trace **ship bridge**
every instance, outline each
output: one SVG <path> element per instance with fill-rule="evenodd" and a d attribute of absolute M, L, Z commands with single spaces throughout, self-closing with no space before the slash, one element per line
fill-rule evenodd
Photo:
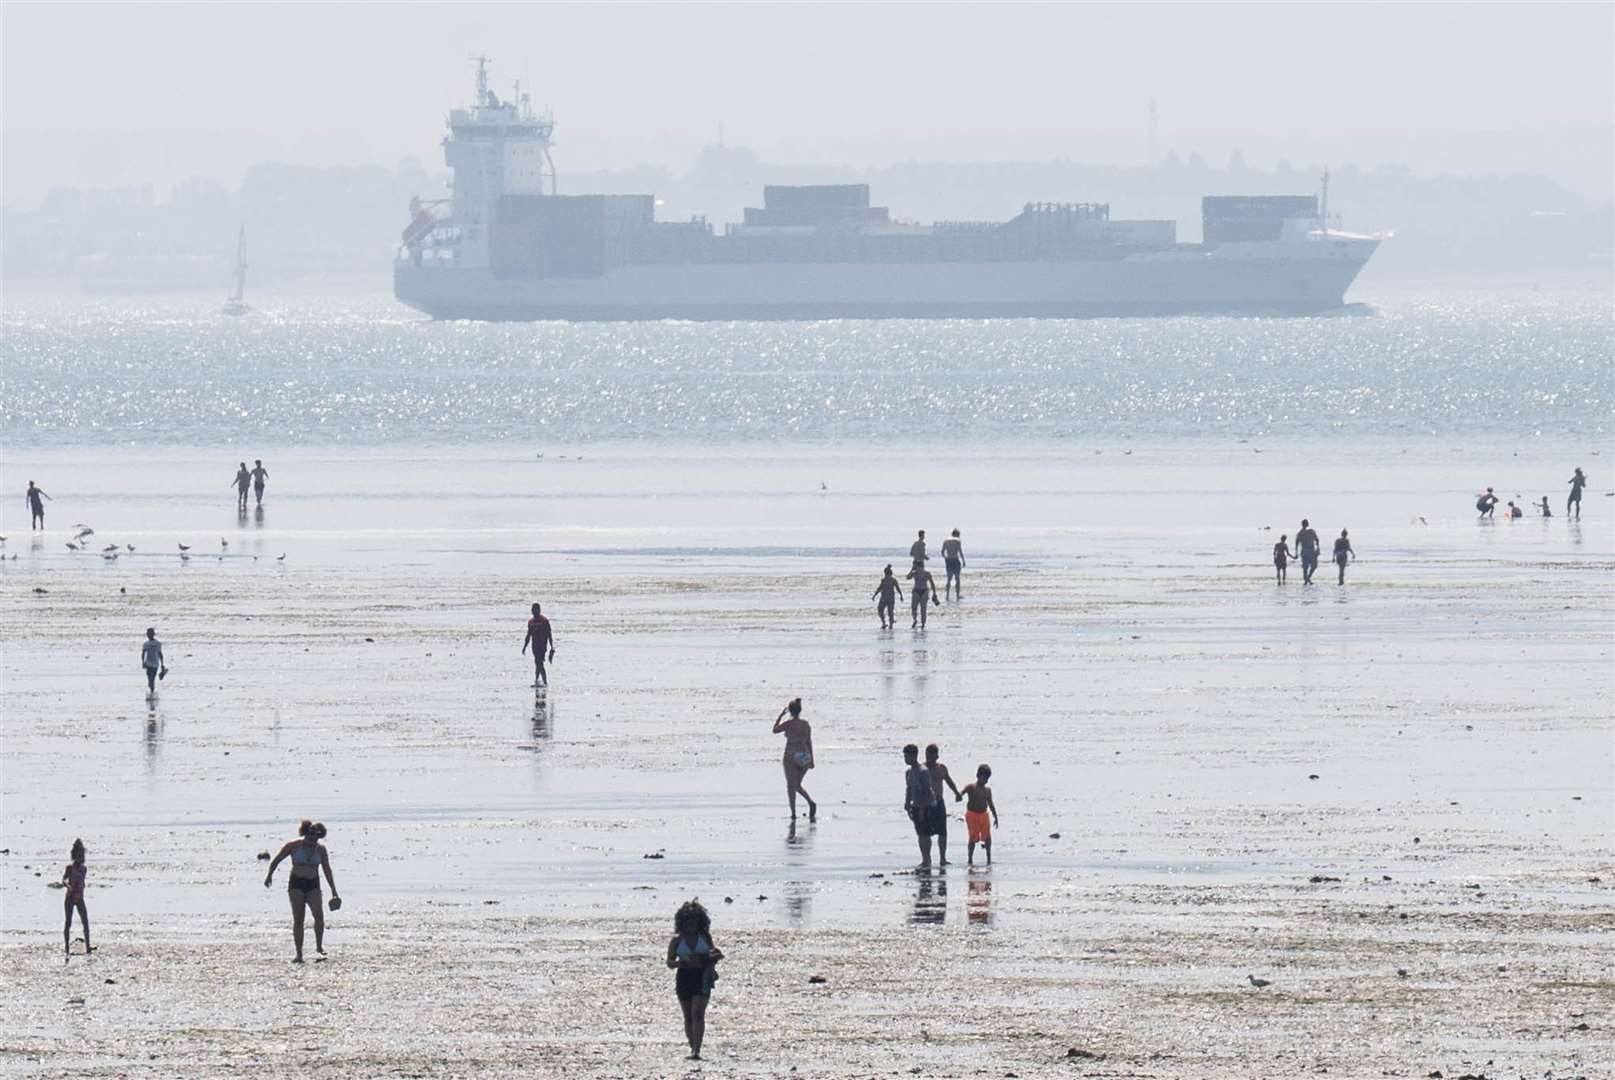
<path fill-rule="evenodd" d="M 451 109 L 446 120 L 448 132 L 442 140 L 445 162 L 452 172 L 450 201 L 418 204 L 411 222 L 402 235 L 404 260 L 418 264 L 428 262 L 470 269 L 489 267 L 491 260 L 491 237 L 500 200 L 508 196 L 554 195 L 558 187 L 551 151 L 555 122 L 550 111 L 536 112 L 518 80 L 509 98 L 501 98 L 490 86 L 488 56 L 478 56 L 473 97 L 469 107 Z"/>

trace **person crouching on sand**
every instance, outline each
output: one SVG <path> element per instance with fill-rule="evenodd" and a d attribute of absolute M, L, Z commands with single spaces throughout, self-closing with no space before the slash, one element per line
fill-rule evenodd
<path fill-rule="evenodd" d="M 807 801 L 809 822 L 816 820 L 816 804 L 802 785 L 806 772 L 815 767 L 810 723 L 801 717 L 802 703 L 799 697 L 790 701 L 776 719 L 772 731 L 786 736 L 783 767 L 792 822 L 797 818 L 796 802 L 798 793 Z M 791 719 L 785 719 L 788 712 Z"/>
<path fill-rule="evenodd" d="M 715 966 L 725 955 L 711 940 L 710 918 L 704 906 L 694 899 L 681 905 L 674 917 L 675 933 L 668 945 L 666 965 L 675 971 L 675 989 L 683 1015 L 685 1033 L 690 1049 L 689 1060 L 700 1060 L 704 1038 L 706 1010 L 717 975 Z"/>
<path fill-rule="evenodd" d="M 65 923 L 64 930 L 64 959 L 71 956 L 71 930 L 75 909 L 79 915 L 83 929 L 86 956 L 93 950 L 90 940 L 90 928 L 84 894 L 87 876 L 86 849 L 82 839 L 75 839 L 70 852 L 71 862 L 65 867 L 62 880 L 65 887 L 64 902 Z"/>
<path fill-rule="evenodd" d="M 303 964 L 305 908 L 311 909 L 313 914 L 316 952 L 323 956 L 324 913 L 319 878 L 322 869 L 332 892 L 331 903 L 333 911 L 341 906 L 334 880 L 329 854 L 322 840 L 328 832 L 323 824 L 304 819 L 299 826 L 300 839 L 286 842 L 270 864 L 264 883 L 266 888 L 271 886 L 274 873 L 281 860 L 291 857 L 292 865 L 288 881 L 288 891 L 293 917 L 293 935 L 296 954 L 293 963 Z"/>

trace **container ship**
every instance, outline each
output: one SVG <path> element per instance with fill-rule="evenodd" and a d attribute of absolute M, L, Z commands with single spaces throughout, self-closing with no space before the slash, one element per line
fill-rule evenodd
<path fill-rule="evenodd" d="M 396 298 L 437 319 L 508 320 L 741 320 L 1155 316 L 1200 313 L 1309 315 L 1343 308 L 1347 290 L 1380 241 L 1327 226 L 1327 179 L 1320 195 L 1204 196 L 1201 243 L 1179 243 L 1175 220 L 1115 220 L 1108 204 L 1035 202 L 1007 221 L 943 221 L 921 225 L 895 221 L 862 184 L 764 187 L 761 203 L 719 232 L 704 220 L 658 222 L 653 195 L 560 195 L 551 153 L 554 117 L 536 112 L 518 84 L 512 99 L 502 100 L 488 86 L 487 60 L 481 58 L 471 107 L 450 111 L 443 146 L 452 177 L 451 199 L 413 202 L 393 270 Z"/>

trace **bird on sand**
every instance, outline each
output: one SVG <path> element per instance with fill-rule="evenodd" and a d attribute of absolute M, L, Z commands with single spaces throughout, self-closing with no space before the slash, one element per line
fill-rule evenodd
<path fill-rule="evenodd" d="M 189 551 L 191 546 L 186 544 L 181 543 L 177 545 L 179 550 L 182 552 Z"/>
<path fill-rule="evenodd" d="M 117 560 L 119 556 L 115 550 L 111 552 L 103 552 L 103 558 L 107 561 L 113 561 Z"/>
<path fill-rule="evenodd" d="M 77 551 L 81 550 L 80 545 L 67 541 L 66 546 L 69 550 L 77 552 Z"/>
<path fill-rule="evenodd" d="M 229 544 L 228 539 L 220 537 L 221 550 L 228 548 Z"/>
<path fill-rule="evenodd" d="M 281 561 L 283 562 L 286 558 L 286 553 L 282 553 L 277 556 L 277 561 Z"/>
<path fill-rule="evenodd" d="M 180 553 L 180 560 L 183 562 L 189 562 L 191 557 L 183 552 Z"/>
<path fill-rule="evenodd" d="M 126 544 L 125 546 L 128 552 L 132 553 L 135 551 L 135 547 L 131 544 Z"/>
<path fill-rule="evenodd" d="M 1248 975 L 1248 981 L 1253 987 L 1260 988 L 1264 988 L 1271 985 L 1271 980 L 1261 979 L 1253 975 Z"/>

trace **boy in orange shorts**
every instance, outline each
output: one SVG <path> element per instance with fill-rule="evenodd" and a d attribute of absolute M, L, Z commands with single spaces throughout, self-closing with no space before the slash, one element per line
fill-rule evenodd
<path fill-rule="evenodd" d="M 976 771 L 976 781 L 965 786 L 957 795 L 955 799 L 967 799 L 965 818 L 968 834 L 967 865 L 973 865 L 975 847 L 979 841 L 983 846 L 987 864 L 991 865 L 991 827 L 998 825 L 998 816 L 992 793 L 988 784 L 992 771 L 989 765 L 981 764 Z M 991 814 L 991 826 L 989 824 L 989 810 Z"/>

